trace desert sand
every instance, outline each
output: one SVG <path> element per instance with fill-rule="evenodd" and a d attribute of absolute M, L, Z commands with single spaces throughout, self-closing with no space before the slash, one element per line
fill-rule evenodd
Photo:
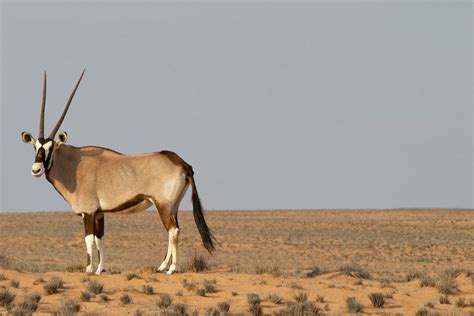
<path fill-rule="evenodd" d="M 0 281 L 0 289 L 17 295 L 9 309 L 14 310 L 24 296 L 37 292 L 42 296 L 35 314 L 49 314 L 70 298 L 80 304 L 79 314 L 92 315 L 116 315 L 141 313 L 145 315 L 179 312 L 186 308 L 187 313 L 209 314 L 211 309 L 219 311 L 218 303 L 229 302 L 230 313 L 251 315 L 247 294 L 254 293 L 259 295 L 263 313 L 270 314 L 285 310 L 289 313 L 296 300 L 304 300 L 316 310 L 327 315 L 351 314 L 346 299 L 354 296 L 361 305 L 362 313 L 414 315 L 422 310 L 432 314 L 469 315 L 474 314 L 474 213 L 470 210 L 427 209 L 423 210 L 319 210 L 297 211 L 212 211 L 206 213 L 206 218 L 218 241 L 217 250 L 213 256 L 208 255 L 202 246 L 190 212 L 179 212 L 180 234 L 178 262 L 182 272 L 172 275 L 155 272 L 167 249 L 167 235 L 156 212 L 127 215 L 106 215 L 105 244 L 107 273 L 100 276 L 88 275 L 79 271 L 84 268 L 86 256 L 81 218 L 69 212 L 0 213 Z M 64 288 L 49 296 L 43 288 L 54 275 L 64 280 Z M 92 279 L 103 285 L 102 293 L 92 295 L 89 301 L 82 297 Z M 192 272 L 194 256 L 203 257 L 207 262 L 207 270 L 200 272 Z M 380 293 L 384 298 L 383 308 L 374 307 L 368 296 L 373 293 Z M 173 303 L 166 308 L 158 305 L 162 294 L 168 294 Z M 120 299 L 125 293 L 131 297 L 131 303 L 126 304 Z M 144 294 L 144 286 L 153 287 L 153 294 Z M 441 304 L 442 299 L 447 298 L 450 304 Z M 0 307 L 0 313 L 7 313 L 6 307 Z M 104 301 L 101 294 L 106 294 L 108 300 Z"/>

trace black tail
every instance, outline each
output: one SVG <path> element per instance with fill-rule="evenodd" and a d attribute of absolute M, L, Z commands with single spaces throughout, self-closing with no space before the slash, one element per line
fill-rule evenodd
<path fill-rule="evenodd" d="M 208 250 L 210 254 L 215 250 L 214 241 L 215 243 L 215 238 L 207 225 L 203 212 L 203 210 L 198 194 L 194 179 L 192 173 L 188 177 L 189 182 L 191 183 L 192 189 L 193 214 L 196 225 L 201 236 L 204 247 Z"/>

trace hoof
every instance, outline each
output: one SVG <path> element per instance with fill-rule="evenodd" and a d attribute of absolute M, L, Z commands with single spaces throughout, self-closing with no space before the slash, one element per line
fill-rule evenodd
<path fill-rule="evenodd" d="M 170 275 L 176 272 L 177 272 L 177 268 L 176 265 L 172 264 L 167 272 L 168 275 Z"/>
<path fill-rule="evenodd" d="M 167 266 L 167 265 L 164 261 L 157 270 L 158 272 L 162 272 L 166 270 Z"/>
<path fill-rule="evenodd" d="M 94 266 L 91 265 L 87 266 L 85 272 L 88 273 L 92 273 L 93 271 L 93 267 Z"/>

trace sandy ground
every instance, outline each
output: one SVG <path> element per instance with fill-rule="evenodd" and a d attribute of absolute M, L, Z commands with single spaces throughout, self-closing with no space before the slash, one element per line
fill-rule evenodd
<path fill-rule="evenodd" d="M 329 315 L 349 314 L 346 303 L 347 297 L 355 297 L 363 304 L 363 313 L 413 315 L 423 307 L 432 313 L 468 315 L 474 312 L 474 238 L 474 212 L 469 210 L 378 210 L 336 211 L 319 210 L 309 211 L 207 212 L 207 219 L 219 242 L 215 256 L 208 257 L 209 270 L 205 272 L 184 272 L 170 276 L 152 272 L 161 262 L 167 246 L 167 235 L 154 211 L 128 215 L 106 215 L 106 274 L 98 277 L 77 272 L 85 263 L 85 248 L 83 237 L 82 219 L 70 213 L 56 213 L 0 214 L 0 273 L 7 277 L 0 284 L 16 294 L 16 302 L 26 294 L 38 291 L 42 296 L 38 313 L 49 313 L 68 297 L 80 302 L 83 314 L 134 314 L 138 308 L 145 314 L 158 314 L 163 311 L 156 305 L 161 293 L 169 293 L 174 303 L 186 303 L 188 314 L 196 310 L 203 315 L 210 308 L 217 309 L 217 304 L 226 301 L 230 303 L 230 312 L 248 314 L 247 294 L 256 293 L 261 297 L 263 312 L 269 314 L 287 307 L 297 294 L 304 292 L 313 303 Z M 194 254 L 205 254 L 190 212 L 180 212 L 180 260 L 181 271 L 189 269 L 189 263 Z M 451 304 L 439 304 L 442 295 L 437 287 L 442 270 L 457 268 L 454 287 L 448 297 Z M 104 285 L 104 291 L 111 300 L 104 303 L 97 294 L 88 302 L 81 302 L 81 292 L 86 291 L 87 279 L 95 279 Z M 48 281 L 53 275 L 62 277 L 66 287 L 55 294 L 47 295 L 38 279 Z M 337 271 L 345 264 L 356 265 L 371 274 L 369 279 L 361 279 Z M 407 283 L 406 275 L 414 271 L 425 274 L 434 281 L 431 286 L 421 287 L 419 277 Z M 382 293 L 386 296 L 384 308 L 374 308 L 367 296 L 371 293 Z M 197 294 L 196 289 L 204 286 L 205 279 L 218 290 L 203 297 Z M 325 273 L 309 278 L 305 275 L 315 267 L 320 267 Z M 132 297 L 132 304 L 125 305 L 119 299 L 125 293 Z M 153 286 L 156 294 L 148 295 L 143 293 L 143 285 Z M 282 304 L 276 304 L 270 298 L 270 294 L 282 297 Z M 126 276 L 133 272 L 141 278 L 128 280 Z M 19 281 L 19 289 L 10 285 L 11 279 Z M 195 287 L 190 290 L 183 285 L 184 279 Z M 462 298 L 467 306 L 462 307 L 459 303 Z M 0 313 L 7 311 L 0 306 Z"/>

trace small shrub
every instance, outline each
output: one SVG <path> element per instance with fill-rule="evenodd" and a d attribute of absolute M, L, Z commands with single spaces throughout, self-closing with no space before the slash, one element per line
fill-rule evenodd
<path fill-rule="evenodd" d="M 457 307 L 462 308 L 466 307 L 467 305 L 465 301 L 465 298 L 463 297 L 459 297 L 456 301 L 455 303 Z"/>
<path fill-rule="evenodd" d="M 81 301 L 85 302 L 89 302 L 91 299 L 91 294 L 88 292 L 81 292 L 81 296 L 80 297 Z"/>
<path fill-rule="evenodd" d="M 349 312 L 354 313 L 358 313 L 362 312 L 363 308 L 363 305 L 354 297 L 350 297 L 346 299 L 346 305 Z"/>
<path fill-rule="evenodd" d="M 442 304 L 450 304 L 449 298 L 447 294 L 443 295 L 442 294 L 439 298 L 439 303 Z"/>
<path fill-rule="evenodd" d="M 302 290 L 303 288 L 300 284 L 294 281 L 290 283 L 289 286 L 289 287 L 293 289 L 297 289 Z"/>
<path fill-rule="evenodd" d="M 163 293 L 164 294 L 160 294 L 160 299 L 156 302 L 157 306 L 161 309 L 166 309 L 172 304 L 172 300 L 169 294 Z"/>
<path fill-rule="evenodd" d="M 200 296 L 204 297 L 206 296 L 206 292 L 205 289 L 201 288 L 199 288 L 196 290 L 196 294 Z"/>
<path fill-rule="evenodd" d="M 139 274 L 135 273 L 129 273 L 126 275 L 126 279 L 129 281 L 133 279 L 141 279 L 141 276 Z"/>
<path fill-rule="evenodd" d="M 420 279 L 419 287 L 435 287 L 436 284 L 433 279 L 425 275 L 423 275 Z"/>
<path fill-rule="evenodd" d="M 220 316 L 220 312 L 217 310 L 211 307 L 209 307 L 206 311 L 205 315 L 208 316 Z"/>
<path fill-rule="evenodd" d="M 0 281 L 4 281 L 7 280 L 7 279 L 4 274 L 0 274 Z"/>
<path fill-rule="evenodd" d="M 255 269 L 255 272 L 258 274 L 263 274 L 268 273 L 275 277 L 279 277 L 283 274 L 282 273 L 280 269 L 279 266 L 275 265 L 271 266 L 257 265 Z"/>
<path fill-rule="evenodd" d="M 98 294 L 102 293 L 104 285 L 101 283 L 95 280 L 90 280 L 92 281 L 89 281 L 87 288 L 89 292 L 96 294 Z"/>
<path fill-rule="evenodd" d="M 182 281 L 182 285 L 186 290 L 190 291 L 194 291 L 196 287 L 196 286 L 192 281 L 191 283 L 186 280 L 188 279 L 183 279 Z"/>
<path fill-rule="evenodd" d="M 143 313 L 138 307 L 135 311 L 134 316 L 143 316 Z"/>
<path fill-rule="evenodd" d="M 33 283 L 33 285 L 37 285 L 41 283 L 42 283 L 46 282 L 40 277 L 38 277 Z"/>
<path fill-rule="evenodd" d="M 175 293 L 176 296 L 183 296 L 183 292 L 179 290 L 178 289 Z"/>
<path fill-rule="evenodd" d="M 202 255 L 198 255 L 195 253 L 190 263 L 192 271 L 197 272 L 201 272 L 207 270 L 208 270 L 208 260 Z"/>
<path fill-rule="evenodd" d="M 384 295 L 381 293 L 372 293 L 368 296 L 373 306 L 377 308 L 383 308 L 385 301 Z"/>
<path fill-rule="evenodd" d="M 297 302 L 306 302 L 308 298 L 308 297 L 307 293 L 301 292 L 300 293 L 294 296 L 294 300 Z"/>
<path fill-rule="evenodd" d="M 436 288 L 437 288 L 439 293 L 444 294 L 452 294 L 454 289 L 456 288 L 456 283 L 455 274 L 454 272 L 450 270 L 445 270 L 447 271 L 442 272 L 436 284 Z"/>
<path fill-rule="evenodd" d="M 411 281 L 419 278 L 423 275 L 420 272 L 416 271 L 410 271 L 405 277 L 405 281 L 408 282 L 409 282 Z"/>
<path fill-rule="evenodd" d="M 317 294 L 315 301 L 319 303 L 324 303 L 325 301 L 324 296 L 318 295 Z"/>
<path fill-rule="evenodd" d="M 41 299 L 41 295 L 37 293 L 35 293 L 25 296 L 21 302 L 15 303 L 13 310 L 11 312 L 13 316 L 24 316 L 31 315 L 37 310 L 39 303 Z"/>
<path fill-rule="evenodd" d="M 370 276 L 370 275 L 367 271 L 363 270 L 360 266 L 353 264 L 349 264 L 351 265 L 344 265 L 340 267 L 339 271 L 351 276 L 358 278 L 364 279 L 368 279 Z"/>
<path fill-rule="evenodd" d="M 65 270 L 70 273 L 79 272 L 85 272 L 85 269 L 83 265 L 79 264 L 72 264 L 67 266 L 66 266 Z"/>
<path fill-rule="evenodd" d="M 321 309 L 317 307 L 314 303 L 309 301 L 304 301 L 306 302 L 294 302 L 290 303 L 286 309 L 280 310 L 275 313 L 278 316 L 282 315 L 280 316 L 307 315 L 312 315 L 316 316 L 323 315 Z"/>
<path fill-rule="evenodd" d="M 421 308 L 423 309 L 420 309 L 416 312 L 415 316 L 428 316 L 429 314 L 427 309 L 425 308 Z"/>
<path fill-rule="evenodd" d="M 120 298 L 121 303 L 125 305 L 127 305 L 131 303 L 132 301 L 131 295 L 130 297 L 127 293 L 124 293 Z"/>
<path fill-rule="evenodd" d="M 7 310 L 11 308 L 12 304 L 15 299 L 16 295 L 10 292 L 8 289 L 4 288 L 0 288 L 0 306 L 1 306 L 7 309 Z"/>
<path fill-rule="evenodd" d="M 147 285 L 143 285 L 143 288 L 142 289 L 144 294 L 148 295 L 152 295 L 154 294 L 154 290 L 153 286 Z"/>
<path fill-rule="evenodd" d="M 251 293 L 247 295 L 247 301 L 249 306 L 249 310 L 252 315 L 255 316 L 259 316 L 263 315 L 262 307 L 261 305 L 261 301 L 260 296 L 254 293 Z"/>
<path fill-rule="evenodd" d="M 313 267 L 311 271 L 307 273 L 306 272 L 306 277 L 311 278 L 312 278 L 323 273 L 323 272 L 319 267 L 315 266 L 316 267 Z"/>
<path fill-rule="evenodd" d="M 431 302 L 427 302 L 425 305 L 425 307 L 432 308 L 434 308 L 434 304 Z"/>
<path fill-rule="evenodd" d="M 203 285 L 206 292 L 207 293 L 213 293 L 217 292 L 215 288 L 215 281 L 205 280 L 204 281 Z"/>
<path fill-rule="evenodd" d="M 217 307 L 220 312 L 224 313 L 228 313 L 230 309 L 230 303 L 228 302 L 221 302 L 217 304 Z"/>
<path fill-rule="evenodd" d="M 19 288 L 20 284 L 20 282 L 16 280 L 12 279 L 10 282 L 10 286 L 14 288 Z"/>
<path fill-rule="evenodd" d="M 269 300 L 276 304 L 283 304 L 284 301 L 283 298 L 276 294 L 270 294 L 268 297 Z"/>
<path fill-rule="evenodd" d="M 72 300 L 68 300 L 64 302 L 61 302 L 57 309 L 52 312 L 52 316 L 69 316 L 76 315 L 80 310 L 80 304 L 77 302 Z"/>
<path fill-rule="evenodd" d="M 105 302 L 109 301 L 108 295 L 104 293 L 100 295 L 100 299 Z"/>
<path fill-rule="evenodd" d="M 43 286 L 43 287 L 47 294 L 53 294 L 58 292 L 59 290 L 64 288 L 64 284 L 62 279 L 60 277 L 54 276 Z"/>
<path fill-rule="evenodd" d="M 233 296 L 237 296 L 238 294 L 239 293 L 232 291 L 234 292 L 231 292 L 232 297 Z"/>
<path fill-rule="evenodd" d="M 180 303 L 173 305 L 173 309 L 175 313 L 176 314 L 180 316 L 185 316 L 187 313 L 187 305 L 183 303 Z"/>

